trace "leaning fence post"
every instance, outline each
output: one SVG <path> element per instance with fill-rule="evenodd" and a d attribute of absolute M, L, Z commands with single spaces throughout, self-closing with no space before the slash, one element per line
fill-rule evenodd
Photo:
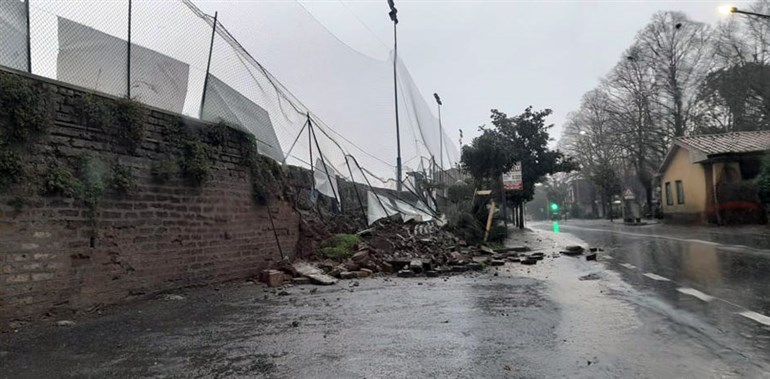
<path fill-rule="evenodd" d="M 199 117 L 202 121 L 203 117 L 203 113 L 206 96 L 206 92 L 208 84 L 210 67 L 213 50 L 213 45 L 216 32 L 217 20 L 218 16 L 218 12 L 215 12 L 213 23 L 212 32 L 208 57 L 203 89 L 200 110 Z"/>

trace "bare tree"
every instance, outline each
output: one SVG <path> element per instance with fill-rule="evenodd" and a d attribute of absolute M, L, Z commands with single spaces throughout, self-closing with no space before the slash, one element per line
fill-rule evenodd
<path fill-rule="evenodd" d="M 643 187 L 648 211 L 652 206 L 652 182 L 653 176 L 660 164 L 670 142 L 670 137 L 660 121 L 656 117 L 659 112 L 656 99 L 660 86 L 656 80 L 655 62 L 640 52 L 642 48 L 638 45 L 634 45 L 625 52 L 624 56 L 604 81 L 603 85 L 609 98 L 607 106 L 619 138 L 622 142 L 623 155 L 632 169 L 623 176 L 634 176 Z"/>
<path fill-rule="evenodd" d="M 657 100 L 662 110 L 661 119 L 666 125 L 671 137 L 682 136 L 686 134 L 699 98 L 699 88 L 713 64 L 709 40 L 712 33 L 710 27 L 704 23 L 692 21 L 684 13 L 667 11 L 656 13 L 649 24 L 637 34 L 637 39 L 639 59 L 645 59 L 650 61 L 655 72 L 656 82 L 661 90 Z"/>
<path fill-rule="evenodd" d="M 586 179 L 594 183 L 601 193 L 602 203 L 611 209 L 612 196 L 618 194 L 620 190 L 619 172 L 622 166 L 623 154 L 621 134 L 617 127 L 612 111 L 608 106 L 610 98 L 604 89 L 600 88 L 590 91 L 584 95 L 579 111 L 570 114 L 563 135 L 564 150 L 579 162 L 581 175 Z"/>

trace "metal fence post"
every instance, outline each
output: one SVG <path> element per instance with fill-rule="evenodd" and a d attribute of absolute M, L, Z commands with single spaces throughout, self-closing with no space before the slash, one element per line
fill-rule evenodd
<path fill-rule="evenodd" d="M 212 33 L 211 37 L 210 46 L 208 57 L 205 77 L 200 108 L 199 117 L 202 121 L 203 117 L 203 112 L 206 96 L 206 92 L 209 80 L 209 73 L 213 50 L 213 45 L 216 32 L 217 21 L 218 17 L 218 12 L 215 12 L 213 23 Z"/>
<path fill-rule="evenodd" d="M 131 44 L 132 46 L 131 37 L 132 11 L 132 0 L 128 0 L 128 25 L 127 48 L 127 86 L 126 93 L 128 98 L 131 98 Z"/>

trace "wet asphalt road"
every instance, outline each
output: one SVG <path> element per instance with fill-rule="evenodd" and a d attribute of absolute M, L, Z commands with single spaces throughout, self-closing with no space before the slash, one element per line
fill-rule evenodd
<path fill-rule="evenodd" d="M 37 326 L 0 336 L 0 378 L 132 378 L 136 377 L 275 378 L 763 378 L 770 372 L 770 355 L 767 348 L 770 328 L 735 313 L 742 308 L 717 300 L 705 301 L 678 291 L 679 283 L 649 279 L 641 270 L 631 270 L 619 264 L 629 262 L 649 270 L 682 261 L 682 257 L 646 266 L 653 258 L 643 260 L 650 248 L 630 249 L 625 238 L 605 232 L 574 232 L 587 242 L 608 247 L 597 263 L 577 258 L 549 256 L 534 267 L 510 263 L 500 269 L 445 278 L 377 278 L 343 282 L 331 287 L 300 286 L 287 288 L 287 296 L 254 283 L 238 283 L 220 287 L 183 290 L 181 300 L 157 299 L 109 308 L 101 316 L 89 315 L 75 319 L 75 327 Z M 551 254 L 566 243 L 581 242 L 568 233 L 535 235 L 531 233 L 522 237 Z M 683 270 L 677 280 L 703 278 L 704 283 L 714 270 L 700 267 Z M 660 269 L 658 275 L 674 278 L 674 273 Z M 664 254 L 662 246 L 653 256 Z"/>
<path fill-rule="evenodd" d="M 622 280 L 647 295 L 650 301 L 660 301 L 685 317 L 694 319 L 749 346 L 748 357 L 757 351 L 759 357 L 770 355 L 770 314 L 770 227 L 727 228 L 674 226 L 662 224 L 631 226 L 603 221 L 569 220 L 558 225 L 560 233 L 577 237 L 590 245 L 605 247 L 604 262 L 607 268 L 620 274 Z M 553 234 L 553 223 L 533 223 L 534 228 Z"/>

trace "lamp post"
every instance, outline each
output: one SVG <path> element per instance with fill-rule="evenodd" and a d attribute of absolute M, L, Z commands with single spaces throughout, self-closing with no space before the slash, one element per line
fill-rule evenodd
<path fill-rule="evenodd" d="M 745 11 L 739 9 L 734 6 L 728 5 L 724 5 L 719 7 L 719 11 L 724 14 L 734 13 L 757 17 L 761 18 L 770 19 L 770 15 L 762 14 L 753 12 Z"/>
<path fill-rule="evenodd" d="M 388 0 L 388 4 L 390 9 L 389 16 L 393 23 L 394 39 L 393 73 L 394 89 L 395 118 L 396 124 L 397 150 L 397 191 L 402 191 L 402 164 L 401 160 L 400 137 L 399 117 L 398 110 L 398 97 L 397 74 L 397 23 L 398 25 L 397 10 L 394 4 L 394 0 Z"/>
<path fill-rule="evenodd" d="M 439 153 L 440 157 L 439 164 L 440 172 L 439 177 L 442 183 L 443 181 L 443 133 L 441 117 L 441 106 L 443 105 L 441 99 L 437 93 L 433 93 L 434 97 L 437 103 L 438 112 L 439 132 L 439 136 L 440 148 Z"/>

